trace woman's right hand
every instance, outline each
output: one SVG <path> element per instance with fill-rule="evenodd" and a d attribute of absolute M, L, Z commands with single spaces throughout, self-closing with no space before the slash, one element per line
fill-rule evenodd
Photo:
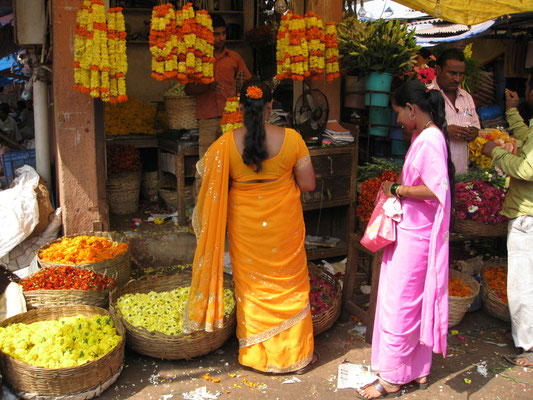
<path fill-rule="evenodd" d="M 517 93 L 508 89 L 505 89 L 506 106 L 506 110 L 508 110 L 512 108 L 517 107 L 519 103 L 519 97 Z"/>

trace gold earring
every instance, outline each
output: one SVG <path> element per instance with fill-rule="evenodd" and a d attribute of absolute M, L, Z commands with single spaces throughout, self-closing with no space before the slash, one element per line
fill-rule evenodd
<path fill-rule="evenodd" d="M 415 118 L 416 118 L 414 114 L 411 113 L 409 116 L 409 120 L 415 120 Z"/>

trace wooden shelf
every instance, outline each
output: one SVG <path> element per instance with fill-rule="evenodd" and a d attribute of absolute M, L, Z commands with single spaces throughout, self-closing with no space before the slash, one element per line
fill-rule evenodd
<path fill-rule="evenodd" d="M 310 249 L 306 249 L 307 256 L 308 260 L 314 260 L 327 258 L 334 257 L 343 256 L 347 254 L 347 245 L 345 241 L 341 240 L 336 246 L 331 248 L 325 247 L 318 247 Z"/>

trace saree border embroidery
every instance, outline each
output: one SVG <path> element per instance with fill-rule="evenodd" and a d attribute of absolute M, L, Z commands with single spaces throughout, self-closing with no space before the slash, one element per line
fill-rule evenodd
<path fill-rule="evenodd" d="M 300 159 L 296 161 L 295 166 L 296 167 L 300 167 L 305 165 L 311 161 L 310 156 L 308 153 L 307 155 Z"/>
<path fill-rule="evenodd" d="M 268 364 L 265 372 L 274 373 L 284 373 L 296 371 L 306 366 L 312 361 L 313 355 L 312 353 L 310 356 L 306 357 L 298 362 L 286 367 L 281 367 L 281 368 L 274 365 Z"/>
<path fill-rule="evenodd" d="M 284 321 L 280 324 L 267 330 L 252 336 L 244 338 L 239 339 L 239 348 L 251 346 L 264 341 L 292 327 L 303 320 L 310 312 L 310 304 L 308 301 L 306 305 L 302 310 L 292 317 Z"/>

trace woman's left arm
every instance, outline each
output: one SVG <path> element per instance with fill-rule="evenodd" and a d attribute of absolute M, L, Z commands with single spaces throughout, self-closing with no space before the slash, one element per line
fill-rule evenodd
<path fill-rule="evenodd" d="M 394 197 L 402 198 L 406 197 L 411 198 L 426 200 L 431 200 L 437 198 L 433 192 L 425 185 L 410 186 L 398 184 L 397 185 L 395 190 L 396 196 L 391 193 L 391 186 L 396 183 L 390 182 L 385 182 L 383 185 L 383 191 L 387 197 Z"/>

